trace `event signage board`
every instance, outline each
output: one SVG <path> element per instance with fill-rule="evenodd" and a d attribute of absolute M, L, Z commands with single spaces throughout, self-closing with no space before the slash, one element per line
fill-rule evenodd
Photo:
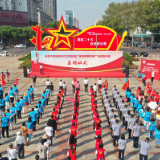
<path fill-rule="evenodd" d="M 146 73 L 147 77 L 147 79 L 151 79 L 151 74 L 153 70 L 155 74 L 155 78 L 153 79 L 159 80 L 160 78 L 160 61 L 156 60 L 152 60 L 142 59 L 141 62 L 141 75 L 143 72 Z"/>
<path fill-rule="evenodd" d="M 68 29 L 65 24 L 63 17 L 62 16 L 57 29 L 48 28 L 43 31 L 39 25 L 35 27 L 36 26 L 32 26 L 33 31 L 36 33 L 36 36 L 29 40 L 36 46 L 38 51 L 42 50 L 42 46 L 44 46 L 45 50 L 49 51 L 56 50 L 61 50 L 65 51 L 69 50 L 84 51 L 118 51 L 120 48 L 124 38 L 127 34 L 127 32 L 124 32 L 122 37 L 118 35 L 117 34 L 114 30 L 108 27 L 100 25 L 92 26 L 80 32 L 80 29 Z M 42 40 L 42 36 L 44 33 L 45 30 L 49 35 L 45 37 Z M 62 30 L 64 34 L 59 34 L 61 33 Z"/>
<path fill-rule="evenodd" d="M 44 71 L 44 74 L 48 75 L 46 74 L 53 72 L 65 72 L 69 75 L 72 72 L 87 72 L 89 73 L 94 72 L 94 73 L 98 72 L 103 74 L 105 72 L 115 71 L 118 72 L 122 72 L 122 68 L 123 52 L 121 51 L 70 51 L 47 51 L 49 52 L 43 51 L 32 51 L 31 53 L 32 67 L 32 71 L 38 73 L 40 73 L 40 68 L 42 67 Z"/>
<path fill-rule="evenodd" d="M 28 26 L 28 13 L 26 12 L 8 11 L 0 10 L 0 25 L 4 25 L 17 26 Z"/>

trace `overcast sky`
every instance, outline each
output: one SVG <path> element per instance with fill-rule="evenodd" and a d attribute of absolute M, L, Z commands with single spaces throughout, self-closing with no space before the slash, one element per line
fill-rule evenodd
<path fill-rule="evenodd" d="M 102 14 L 104 14 L 104 12 L 107 8 L 109 4 L 109 3 L 114 2 L 123 2 L 128 0 L 57 0 L 58 19 L 59 21 L 62 14 L 65 20 L 65 9 L 74 11 L 72 12 L 75 14 L 73 15 L 79 18 L 79 26 L 81 29 L 85 29 L 88 25 L 94 25 L 96 19 L 100 19 L 102 18 Z M 133 0 L 129 0 L 127 1 L 131 1 Z"/>

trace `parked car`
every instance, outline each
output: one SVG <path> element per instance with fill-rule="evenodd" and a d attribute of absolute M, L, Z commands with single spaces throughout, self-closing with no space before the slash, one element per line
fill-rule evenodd
<path fill-rule="evenodd" d="M 159 49 L 159 47 L 155 45 L 154 45 L 149 48 L 150 49 Z"/>
<path fill-rule="evenodd" d="M 139 55 L 144 57 L 148 57 L 149 53 L 148 55 L 148 52 L 140 52 L 140 54 Z"/>
<path fill-rule="evenodd" d="M 133 57 L 137 57 L 136 56 L 138 57 L 138 53 L 136 52 L 132 52 L 129 54 Z"/>
<path fill-rule="evenodd" d="M 147 46 L 145 45 L 139 45 L 138 48 L 147 48 Z"/>
<path fill-rule="evenodd" d="M 20 49 L 26 48 L 26 45 L 22 44 L 17 44 L 13 47 L 16 48 L 22 48 Z"/>
<path fill-rule="evenodd" d="M 0 51 L 0 56 L 4 56 L 3 57 L 8 55 L 8 52 L 6 51 L 2 51 L 1 53 Z"/>

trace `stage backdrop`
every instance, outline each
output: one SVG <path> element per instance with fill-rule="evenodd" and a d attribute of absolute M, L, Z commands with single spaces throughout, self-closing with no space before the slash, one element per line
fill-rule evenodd
<path fill-rule="evenodd" d="M 32 66 L 32 74 L 36 75 L 39 77 L 86 77 L 84 76 L 91 77 L 123 77 L 126 75 L 122 74 L 122 68 L 123 52 L 121 51 L 33 51 L 31 52 Z M 43 71 L 44 72 L 40 73 L 40 67 L 42 64 Z"/>
<path fill-rule="evenodd" d="M 155 60 L 151 60 L 143 59 L 141 61 L 141 75 L 143 72 L 147 74 L 147 78 L 150 79 L 151 79 L 151 72 L 154 71 L 155 73 L 155 79 L 158 80 L 160 79 L 160 61 Z"/>

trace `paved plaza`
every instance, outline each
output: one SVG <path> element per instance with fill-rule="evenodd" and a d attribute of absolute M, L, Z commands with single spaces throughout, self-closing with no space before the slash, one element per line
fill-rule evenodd
<path fill-rule="evenodd" d="M 95 149 L 95 133 L 93 130 L 93 126 L 92 113 L 89 93 L 85 93 L 83 85 L 84 78 L 77 78 L 80 82 L 81 86 L 80 97 L 78 128 L 77 151 L 77 160 L 96 160 Z M 67 102 L 66 98 L 73 98 L 72 88 L 71 84 L 72 78 L 65 78 L 61 79 L 66 82 L 67 86 L 67 95 L 65 98 L 65 99 L 61 115 L 59 121 L 58 130 L 56 133 L 56 138 L 53 142 L 52 153 L 51 151 L 50 158 L 52 160 L 64 160 L 67 156 L 67 151 L 69 148 L 68 141 L 70 124 L 73 112 L 73 102 Z M 37 129 L 34 133 L 34 137 L 31 141 L 29 146 L 25 147 L 25 160 L 34 160 L 35 155 L 38 154 L 37 150 L 37 146 L 39 145 L 43 135 L 45 134 L 44 129 L 46 125 L 52 111 L 52 108 L 55 104 L 58 92 L 60 78 L 50 78 L 49 80 L 54 83 L 55 90 L 54 95 L 51 99 L 48 106 L 45 108 L 45 112 L 42 119 L 40 119 L 40 125 L 37 125 Z M 19 91 L 19 96 L 23 95 L 27 90 L 32 83 L 32 79 L 26 78 L 23 77 L 23 71 L 17 67 L 22 62 L 16 61 L 17 57 L 2 57 L 0 60 L 0 72 L 5 72 L 7 68 L 11 74 L 10 79 L 7 83 L 4 88 L 4 93 L 7 93 L 14 82 L 15 78 L 20 79 L 18 85 Z M 0 146 L 0 152 L 4 155 L 2 156 L 7 156 L 6 151 L 10 142 L 14 143 L 16 137 L 16 133 L 20 128 L 23 122 L 27 121 L 31 108 L 36 106 L 45 88 L 45 83 L 48 78 L 38 78 L 36 86 L 34 89 L 35 97 L 35 101 L 29 107 L 22 116 L 22 119 L 18 119 L 17 125 L 14 125 L 14 130 L 9 132 L 10 138 L 4 138 L 1 142 L 3 145 Z M 110 134 L 109 128 L 106 117 L 103 111 L 103 108 L 100 97 L 98 95 L 97 100 L 98 109 L 100 113 L 100 117 L 102 121 L 102 135 L 105 151 L 106 149 L 106 160 L 118 160 L 118 148 L 113 146 Z M 123 125 L 122 133 L 126 135 L 127 143 L 127 147 L 125 151 L 125 159 L 130 160 L 135 160 L 139 159 L 139 148 L 134 150 L 132 140 L 128 140 L 128 132 L 124 130 L 124 126 Z M 125 83 L 125 78 L 107 78 L 109 85 L 108 93 L 111 99 L 111 90 L 115 84 L 123 97 L 125 93 L 122 89 L 122 85 Z M 132 92 L 136 93 L 137 86 L 141 86 L 143 88 L 142 82 L 138 80 L 137 75 L 138 70 L 131 70 L 129 79 Z M 160 149 L 154 148 L 154 140 L 152 140 L 148 143 L 150 143 L 152 148 L 149 152 L 149 160 L 160 160 Z M 98 81 L 98 78 L 89 78 L 89 86 L 92 85 Z M 160 82 L 155 81 L 152 87 L 159 91 Z M 139 141 L 145 140 L 145 138 L 150 134 L 142 132 Z M 140 61 L 136 63 L 140 66 Z M 105 78 L 102 79 L 104 82 Z M 119 122 L 122 124 L 122 121 Z M 117 109 L 116 112 L 118 114 Z"/>

